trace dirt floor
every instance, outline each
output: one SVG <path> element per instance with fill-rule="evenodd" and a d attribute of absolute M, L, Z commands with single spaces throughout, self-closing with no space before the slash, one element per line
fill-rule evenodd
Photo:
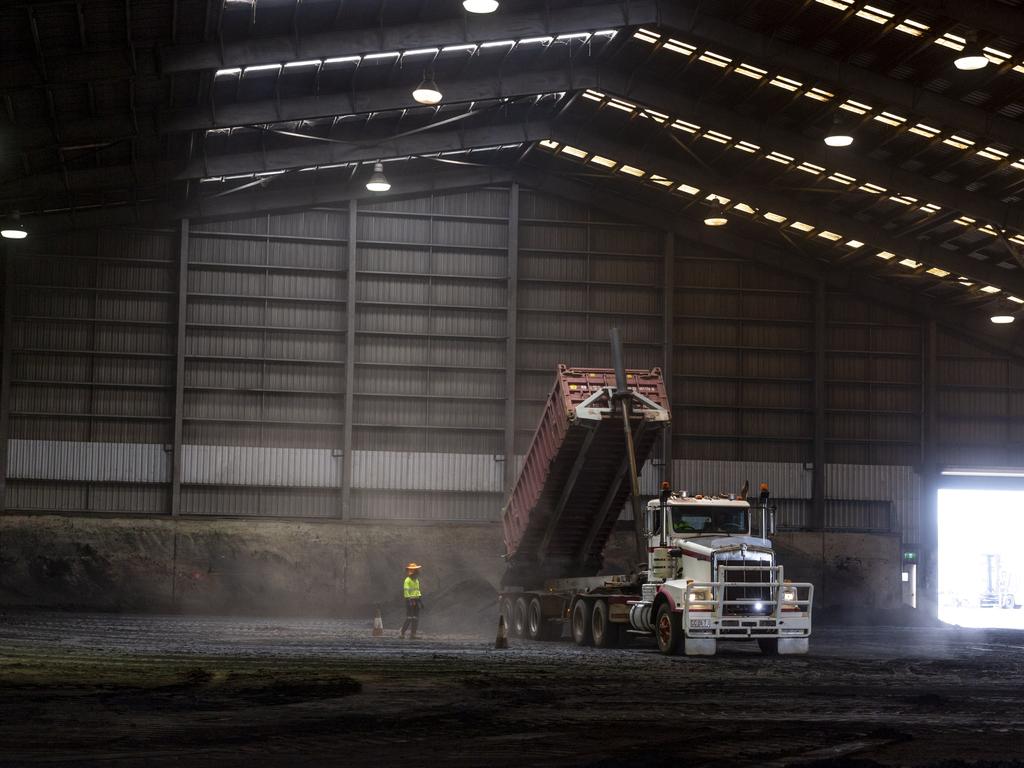
<path fill-rule="evenodd" d="M 768 658 L 745 644 L 724 645 L 716 658 L 662 657 L 648 642 L 617 650 L 580 649 L 568 642 L 540 643 L 513 640 L 508 651 L 493 650 L 493 637 L 427 635 L 415 641 L 400 640 L 392 627 L 384 638 L 372 638 L 369 622 L 24 613 L 0 613 L 0 765 L 178 765 L 455 766 L 645 766 L 846 766 L 1024 766 L 1024 633 L 928 628 L 828 628 L 817 631 L 808 657 Z"/>

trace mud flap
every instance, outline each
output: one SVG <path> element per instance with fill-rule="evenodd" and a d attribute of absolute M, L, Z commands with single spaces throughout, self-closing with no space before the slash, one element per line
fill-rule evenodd
<path fill-rule="evenodd" d="M 690 656 L 702 655 L 707 656 L 712 656 L 716 654 L 717 646 L 717 640 L 714 638 L 696 638 L 686 637 L 684 640 L 684 651 L 685 655 Z"/>
<path fill-rule="evenodd" d="M 787 655 L 806 654 L 809 649 L 809 639 L 805 637 L 800 638 L 778 638 L 778 648 L 777 653 L 780 655 Z"/>

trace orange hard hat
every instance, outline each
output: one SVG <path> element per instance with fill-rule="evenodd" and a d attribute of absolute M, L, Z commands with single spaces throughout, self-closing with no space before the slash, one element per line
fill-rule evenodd
<path fill-rule="evenodd" d="M 411 562 L 406 566 L 406 570 L 418 570 L 422 568 L 422 566 L 415 563 L 416 562 Z"/>

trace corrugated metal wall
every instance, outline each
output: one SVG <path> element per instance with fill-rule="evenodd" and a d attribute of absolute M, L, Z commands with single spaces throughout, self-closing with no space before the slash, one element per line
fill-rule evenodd
<path fill-rule="evenodd" d="M 514 364 L 516 453 L 526 450 L 557 363 L 609 366 L 608 329 L 615 324 L 623 331 L 627 366 L 663 367 L 666 340 L 672 346 L 673 476 L 677 486 L 702 491 L 735 490 L 744 480 L 769 482 L 788 527 L 807 525 L 813 440 L 814 286 L 807 281 L 676 239 L 672 289 L 673 335 L 664 339 L 665 235 L 574 203 L 524 190 L 519 194 L 518 262 L 509 263 L 510 190 L 487 188 L 399 201 L 358 203 L 353 233 L 345 207 L 192 224 L 187 251 L 181 513 L 337 517 L 343 512 L 346 357 L 353 357 L 351 518 L 495 521 L 503 499 L 507 368 Z M 173 439 L 179 238 L 177 232 L 123 230 L 55 239 L 32 238 L 31 251 L 11 259 L 9 444 L 7 508 L 148 513 L 169 512 Z M 844 294 L 828 293 L 826 314 L 827 526 L 854 530 L 898 530 L 909 544 L 919 540 L 924 339 L 921 320 Z M 1013 466 L 1024 453 L 1024 365 L 940 332 L 937 360 L 939 462 Z M 660 449 L 642 477 L 645 492 L 653 494 L 664 471 Z M 509 328 L 509 274 L 517 269 L 516 328 Z M 350 235 L 355 237 L 354 306 L 348 307 Z M 347 350 L 348 317 L 353 318 L 354 349 Z M 517 359 L 505 359 L 512 340 Z"/>
<path fill-rule="evenodd" d="M 124 230 L 61 238 L 32 238 L 31 252 L 9 250 L 12 291 L 9 449 L 7 507 L 15 509 L 72 509 L 85 511 L 159 513 L 169 510 L 169 458 L 163 447 L 172 443 L 176 285 L 175 236 L 173 232 Z"/>

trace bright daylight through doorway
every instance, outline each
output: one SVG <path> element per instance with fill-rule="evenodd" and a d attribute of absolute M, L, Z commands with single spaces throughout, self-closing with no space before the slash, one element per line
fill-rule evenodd
<path fill-rule="evenodd" d="M 938 521 L 939 617 L 942 621 L 966 627 L 1024 629 L 1024 490 L 941 489 L 938 493 Z"/>

